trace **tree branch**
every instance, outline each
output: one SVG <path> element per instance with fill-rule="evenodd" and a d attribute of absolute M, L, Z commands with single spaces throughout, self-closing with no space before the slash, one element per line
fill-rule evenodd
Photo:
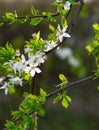
<path fill-rule="evenodd" d="M 58 89 L 50 93 L 46 96 L 46 99 L 48 99 L 53 96 L 54 96 L 59 93 L 63 91 L 63 90 L 67 90 L 67 89 L 75 87 L 75 86 L 80 84 L 81 83 L 85 82 L 85 81 L 93 79 L 95 76 L 96 75 L 92 75 L 90 76 L 89 76 L 74 82 L 68 83 L 65 87 L 61 88 Z"/>
<path fill-rule="evenodd" d="M 36 74 L 32 79 L 32 88 L 31 93 L 34 94 L 35 84 L 36 78 Z"/>
<path fill-rule="evenodd" d="M 44 18 L 44 19 L 48 17 L 45 15 L 31 15 L 33 16 L 28 16 L 28 20 L 29 19 L 36 18 Z M 21 19 L 25 19 L 27 16 L 19 16 L 15 17 L 16 20 Z M 60 13 L 58 12 L 54 13 L 50 13 L 52 14 L 52 17 L 55 17 L 59 16 Z M 6 22 L 2 19 L 0 19 L 0 22 Z"/>
<path fill-rule="evenodd" d="M 80 5 L 79 9 L 76 13 L 72 19 L 70 24 L 69 24 L 67 29 L 67 33 L 69 33 L 74 25 L 75 25 L 76 21 L 76 20 L 82 9 L 84 4 L 83 0 L 78 0 L 80 1 Z M 58 42 L 56 46 L 53 48 L 46 52 L 45 51 L 46 55 L 50 53 L 56 49 L 63 43 L 64 43 L 64 42 L 67 38 L 65 36 L 62 42 Z M 66 17 L 67 18 L 68 17 L 71 11 L 71 8 Z"/>

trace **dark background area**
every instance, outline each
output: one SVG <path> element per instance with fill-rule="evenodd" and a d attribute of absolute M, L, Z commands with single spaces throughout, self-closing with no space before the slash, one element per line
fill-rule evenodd
<path fill-rule="evenodd" d="M 85 48 L 87 44 L 91 43 L 94 36 L 94 33 L 92 28 L 92 24 L 97 22 L 99 23 L 99 0 L 93 0 L 88 2 L 87 1 L 78 19 L 77 20 L 76 24 L 71 31 L 71 38 L 65 41 L 61 48 L 71 48 L 73 57 L 81 64 L 79 66 L 75 66 L 70 64 L 66 58 L 62 59 L 57 56 L 55 51 L 48 55 L 47 61 L 41 66 L 42 72 L 43 73 L 39 74 L 36 80 L 36 86 L 35 91 L 38 93 L 40 86 L 49 92 L 55 90 L 55 85 L 59 83 L 58 74 L 62 73 L 67 76 L 69 82 L 73 82 L 89 75 L 93 74 L 93 72 L 96 68 L 93 56 L 88 55 L 86 48 Z M 48 100 L 45 106 L 46 112 L 46 116 L 43 118 L 39 118 L 39 130 L 76 130 L 99 130 L 99 91 L 96 89 L 99 84 L 99 79 L 91 81 L 87 81 L 75 87 L 68 90 L 68 94 L 72 97 L 72 102 L 68 109 L 64 109 L 61 105 L 61 103 L 56 104 L 52 106 L 52 98 Z M 5 25 L 0 28 L 0 46 L 4 46 L 7 41 L 11 42 L 15 48 L 19 48 L 22 50 L 26 41 L 27 41 L 31 38 L 31 34 L 35 32 L 41 31 L 41 35 L 44 39 L 49 32 L 48 27 L 49 21 L 45 20 L 35 27 L 31 26 L 28 22 L 22 25 L 15 25 L 17 24 L 9 25 Z M 19 16 L 23 16 L 30 13 L 30 9 L 32 5 L 41 11 L 54 11 L 56 10 L 52 7 L 48 5 L 51 4 L 52 0 L 45 1 L 43 0 L 26 0 L 28 1 L 23 0 L 17 1 L 19 0 L 0 0 L 0 18 L 7 12 L 16 10 Z M 3 90 L 0 90 L 0 129 L 3 129 L 4 127 L 5 120 L 11 119 L 11 111 L 16 110 L 18 106 L 22 100 L 24 91 L 31 92 L 31 86 L 27 85 L 23 87 L 16 87 L 17 92 L 13 95 L 9 95 L 5 96 Z M 74 12 L 77 8 L 77 6 L 74 6 Z M 71 17 L 74 15 L 72 13 Z"/>

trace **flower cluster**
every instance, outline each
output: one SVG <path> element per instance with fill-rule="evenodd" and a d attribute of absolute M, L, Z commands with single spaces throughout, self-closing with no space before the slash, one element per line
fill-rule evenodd
<path fill-rule="evenodd" d="M 10 88 L 16 86 L 14 85 L 18 85 L 22 86 L 24 81 L 28 81 L 29 80 L 33 77 L 34 77 L 36 73 L 41 73 L 41 69 L 39 68 L 41 64 L 45 62 L 46 58 L 46 52 L 47 52 L 57 47 L 59 43 L 63 42 L 64 37 L 70 37 L 70 36 L 66 31 L 68 26 L 66 25 L 68 24 L 62 25 L 59 25 L 58 23 L 57 29 L 54 29 L 53 33 L 54 39 L 48 40 L 43 40 L 40 36 L 40 32 L 36 33 L 38 34 L 34 33 L 32 36 L 32 40 L 31 38 L 30 41 L 26 42 L 27 43 L 24 49 L 24 54 L 21 54 L 19 50 L 16 50 L 14 57 L 10 60 L 6 61 L 8 62 L 3 63 L 3 66 L 7 66 L 10 71 L 6 76 L 1 76 L 0 81 L 0 89 L 4 89 L 5 91 L 6 96 L 7 94 L 8 93 Z M 71 5 L 69 1 L 66 1 L 64 2 L 60 0 L 56 0 L 56 2 L 62 2 L 65 10 L 69 10 Z M 62 28 L 60 27 L 62 26 Z"/>
<path fill-rule="evenodd" d="M 59 23 L 57 28 L 58 30 L 58 32 L 56 34 L 57 39 L 61 42 L 62 42 L 64 37 L 71 37 L 67 32 L 66 34 L 67 26 L 66 26 L 62 29 L 61 30 Z"/>

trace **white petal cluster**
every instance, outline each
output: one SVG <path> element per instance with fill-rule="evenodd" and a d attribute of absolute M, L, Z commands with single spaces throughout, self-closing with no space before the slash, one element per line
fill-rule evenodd
<path fill-rule="evenodd" d="M 45 51 L 48 51 L 52 49 L 57 46 L 57 42 L 51 41 L 46 41 L 45 49 L 46 47 Z"/>
<path fill-rule="evenodd" d="M 67 1 L 63 4 L 65 5 L 63 5 L 65 10 L 70 10 L 71 3 L 68 1 Z"/>
<path fill-rule="evenodd" d="M 67 26 L 62 29 L 61 28 L 59 24 L 58 23 L 58 28 L 57 26 L 58 32 L 56 34 L 57 39 L 61 42 L 62 42 L 64 37 L 71 37 L 67 32 L 66 34 Z"/>

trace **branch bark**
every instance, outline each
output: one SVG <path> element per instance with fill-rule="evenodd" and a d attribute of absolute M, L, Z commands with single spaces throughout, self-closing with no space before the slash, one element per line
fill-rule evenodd
<path fill-rule="evenodd" d="M 59 93 L 70 88 L 76 87 L 75 86 L 80 84 L 81 83 L 85 82 L 85 81 L 93 79 L 95 77 L 95 73 L 94 75 L 89 76 L 74 82 L 68 83 L 65 87 L 61 88 L 58 89 L 50 93 L 46 96 L 46 99 L 48 99 L 53 96 L 54 96 Z"/>

